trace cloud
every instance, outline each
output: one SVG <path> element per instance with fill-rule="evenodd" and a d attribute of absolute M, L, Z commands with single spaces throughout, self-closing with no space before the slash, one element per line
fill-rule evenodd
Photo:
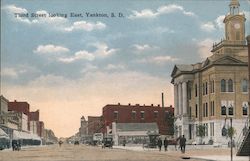
<path fill-rule="evenodd" d="M 201 26 L 201 29 L 208 32 L 211 32 L 215 30 L 215 26 L 214 26 L 213 22 L 205 22 L 207 23 L 203 23 Z"/>
<path fill-rule="evenodd" d="M 149 63 L 158 65 L 162 65 L 170 62 L 174 62 L 180 60 L 177 58 L 175 58 L 171 56 L 166 55 L 168 56 L 157 56 L 144 58 L 140 60 L 137 60 L 138 63 Z"/>
<path fill-rule="evenodd" d="M 133 14 L 129 16 L 129 19 L 145 18 L 155 18 L 158 14 L 153 12 L 153 11 L 149 9 L 145 9 L 141 11 L 132 11 Z"/>
<path fill-rule="evenodd" d="M 12 13 L 28 13 L 28 12 L 25 8 L 17 7 L 14 5 L 6 5 L 8 6 L 4 6 L 3 9 L 5 9 Z"/>
<path fill-rule="evenodd" d="M 133 45 L 133 46 L 136 51 L 137 52 L 141 52 L 150 50 L 154 49 L 158 49 L 158 47 L 147 44 L 143 44 L 139 45 L 141 44 L 137 44 Z"/>
<path fill-rule="evenodd" d="M 201 59 L 205 59 L 213 54 L 210 52 L 212 47 L 212 45 L 215 41 L 209 38 L 205 39 L 205 40 L 198 42 L 197 46 L 198 44 L 198 53 Z"/>
<path fill-rule="evenodd" d="M 96 71 L 98 68 L 97 66 L 90 64 L 86 64 L 85 66 L 81 71 L 81 73 L 85 73 L 92 72 Z"/>
<path fill-rule="evenodd" d="M 40 73 L 40 70 L 39 70 L 34 67 L 27 65 L 16 65 L 18 66 L 8 67 L 3 68 L 0 70 L 1 76 L 1 78 L 8 78 L 17 79 L 21 76 L 19 75 L 28 74 Z"/>
<path fill-rule="evenodd" d="M 49 45 L 39 45 L 33 52 L 35 53 L 44 54 L 59 53 L 63 53 L 71 51 L 67 48 L 62 46 L 58 46 L 51 44 L 47 44 Z"/>
<path fill-rule="evenodd" d="M 75 22 L 74 22 L 72 26 L 64 28 L 65 31 L 69 32 L 77 30 L 83 30 L 88 31 L 97 30 L 101 30 L 107 27 L 106 26 L 104 23 L 98 21 L 95 23 L 83 21 L 77 21 Z"/>
<path fill-rule="evenodd" d="M 103 57 L 109 56 L 114 54 L 119 50 L 117 49 L 110 49 L 106 43 L 99 42 L 97 43 L 91 44 L 96 47 L 96 51 L 94 53 L 95 55 Z"/>
<path fill-rule="evenodd" d="M 222 15 L 218 16 L 214 21 L 209 21 L 201 24 L 200 28 L 204 31 L 208 32 L 212 32 L 217 29 L 224 29 L 224 25 L 223 21 L 225 17 L 224 15 Z"/>
<path fill-rule="evenodd" d="M 140 11 L 132 11 L 132 14 L 127 18 L 131 19 L 148 18 L 156 18 L 156 17 L 161 15 L 166 14 L 177 12 L 180 12 L 184 14 L 184 15 L 191 16 L 195 16 L 195 14 L 193 12 L 187 11 L 181 6 L 179 5 L 172 4 L 168 5 L 160 6 L 155 12 L 150 9 L 144 9 Z"/>
<path fill-rule="evenodd" d="M 3 76 L 7 77 L 14 78 L 14 79 L 18 77 L 18 71 L 16 69 L 12 68 L 4 68 L 0 71 L 1 73 L 1 77 L 5 77 Z"/>
<path fill-rule="evenodd" d="M 59 58 L 59 62 L 60 61 L 64 63 L 69 63 L 73 62 L 77 60 L 83 59 L 84 60 L 92 61 L 96 58 L 95 57 L 92 53 L 87 52 L 89 51 L 82 50 L 77 52 L 73 55 L 75 56 L 64 58 Z"/>
<path fill-rule="evenodd" d="M 219 16 L 218 16 L 215 21 L 217 27 L 223 29 L 224 29 L 224 23 L 223 23 L 225 16 L 223 15 Z"/>
<path fill-rule="evenodd" d="M 116 65 L 112 64 L 108 64 L 105 69 L 110 70 L 124 70 L 125 68 L 125 66 L 120 64 Z"/>

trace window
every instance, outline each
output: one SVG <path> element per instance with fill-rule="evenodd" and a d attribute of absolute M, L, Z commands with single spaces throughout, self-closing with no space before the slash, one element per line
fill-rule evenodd
<path fill-rule="evenodd" d="M 210 104 L 210 116 L 214 116 L 214 101 L 211 101 Z"/>
<path fill-rule="evenodd" d="M 248 82 L 245 78 L 244 80 L 242 80 L 241 84 L 242 88 L 242 92 L 248 92 Z"/>
<path fill-rule="evenodd" d="M 243 102 L 242 107 L 242 112 L 243 116 L 247 116 L 248 114 L 248 103 L 247 102 Z"/>
<path fill-rule="evenodd" d="M 228 82 L 228 92 L 233 92 L 233 83 L 232 79 L 229 79 Z"/>
<path fill-rule="evenodd" d="M 158 111 L 154 111 L 154 118 L 157 119 L 158 117 Z"/>
<path fill-rule="evenodd" d="M 198 95 L 198 87 L 196 83 L 195 85 L 195 97 L 199 96 Z"/>
<path fill-rule="evenodd" d="M 203 82 L 203 95 L 205 95 L 205 84 Z"/>
<path fill-rule="evenodd" d="M 118 111 L 114 111 L 114 120 L 118 120 Z"/>
<path fill-rule="evenodd" d="M 205 117 L 208 117 L 208 103 L 206 103 L 205 106 Z"/>
<path fill-rule="evenodd" d="M 234 102 L 233 101 L 229 101 L 228 111 L 228 115 L 234 115 Z"/>
<path fill-rule="evenodd" d="M 221 101 L 221 115 L 226 115 L 226 114 L 227 108 L 226 110 L 227 102 L 225 101 Z"/>
<path fill-rule="evenodd" d="M 132 113 L 132 120 L 135 120 L 136 118 L 136 111 L 132 111 L 131 115 Z"/>
<path fill-rule="evenodd" d="M 226 92 L 226 82 L 223 78 L 221 81 L 221 92 Z"/>
<path fill-rule="evenodd" d="M 195 117 L 198 118 L 198 105 L 196 103 L 195 110 Z"/>
<path fill-rule="evenodd" d="M 141 111 L 141 119 L 143 120 L 145 116 L 144 115 L 144 111 Z"/>
<path fill-rule="evenodd" d="M 205 93 L 207 96 L 208 92 L 208 83 L 206 81 L 205 86 Z"/>
<path fill-rule="evenodd" d="M 212 116 L 216 115 L 215 114 L 215 110 L 214 101 L 212 101 Z"/>

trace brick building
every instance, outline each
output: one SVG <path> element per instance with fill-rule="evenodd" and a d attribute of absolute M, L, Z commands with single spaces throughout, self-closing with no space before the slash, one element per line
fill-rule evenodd
<path fill-rule="evenodd" d="M 93 135 L 95 133 L 99 133 L 101 131 L 102 125 L 102 120 L 101 118 L 103 117 L 97 116 L 88 116 L 88 127 L 87 132 L 88 130 L 88 135 Z"/>
<path fill-rule="evenodd" d="M 173 117 L 173 111 L 174 111 L 172 106 L 163 108 L 159 105 L 155 106 L 152 104 L 151 106 L 143 105 L 135 104 L 137 105 L 129 105 L 131 104 L 126 105 L 122 105 L 119 103 L 117 104 L 109 104 L 104 107 L 103 108 L 103 122 L 105 126 L 104 130 L 108 129 L 106 128 L 112 126 L 112 122 L 121 123 L 157 123 L 159 129 L 159 133 L 162 135 L 172 135 L 173 133 L 173 121 L 174 120 L 170 121 Z"/>
<path fill-rule="evenodd" d="M 28 116 L 29 116 L 30 105 L 26 102 L 17 102 L 15 99 L 14 102 L 8 102 L 8 110 L 11 111 L 21 112 Z"/>

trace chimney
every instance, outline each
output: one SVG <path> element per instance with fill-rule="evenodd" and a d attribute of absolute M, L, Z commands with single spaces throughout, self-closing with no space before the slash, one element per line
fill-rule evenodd
<path fill-rule="evenodd" d="M 132 104 L 129 103 L 128 105 L 130 106 Z"/>
<path fill-rule="evenodd" d="M 164 109 L 164 93 L 162 91 L 162 106 Z"/>

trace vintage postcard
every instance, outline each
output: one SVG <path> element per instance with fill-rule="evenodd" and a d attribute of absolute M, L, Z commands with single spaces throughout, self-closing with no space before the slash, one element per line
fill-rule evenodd
<path fill-rule="evenodd" d="M 146 161 L 159 160 L 240 160 L 249 160 L 250 145 L 249 73 L 248 60 L 250 37 L 250 0 L 98 0 L 1 0 L 1 70 L 0 145 L 0 161 L 35 161 L 42 160 L 46 161 L 63 160 L 73 161 L 140 160 Z"/>

